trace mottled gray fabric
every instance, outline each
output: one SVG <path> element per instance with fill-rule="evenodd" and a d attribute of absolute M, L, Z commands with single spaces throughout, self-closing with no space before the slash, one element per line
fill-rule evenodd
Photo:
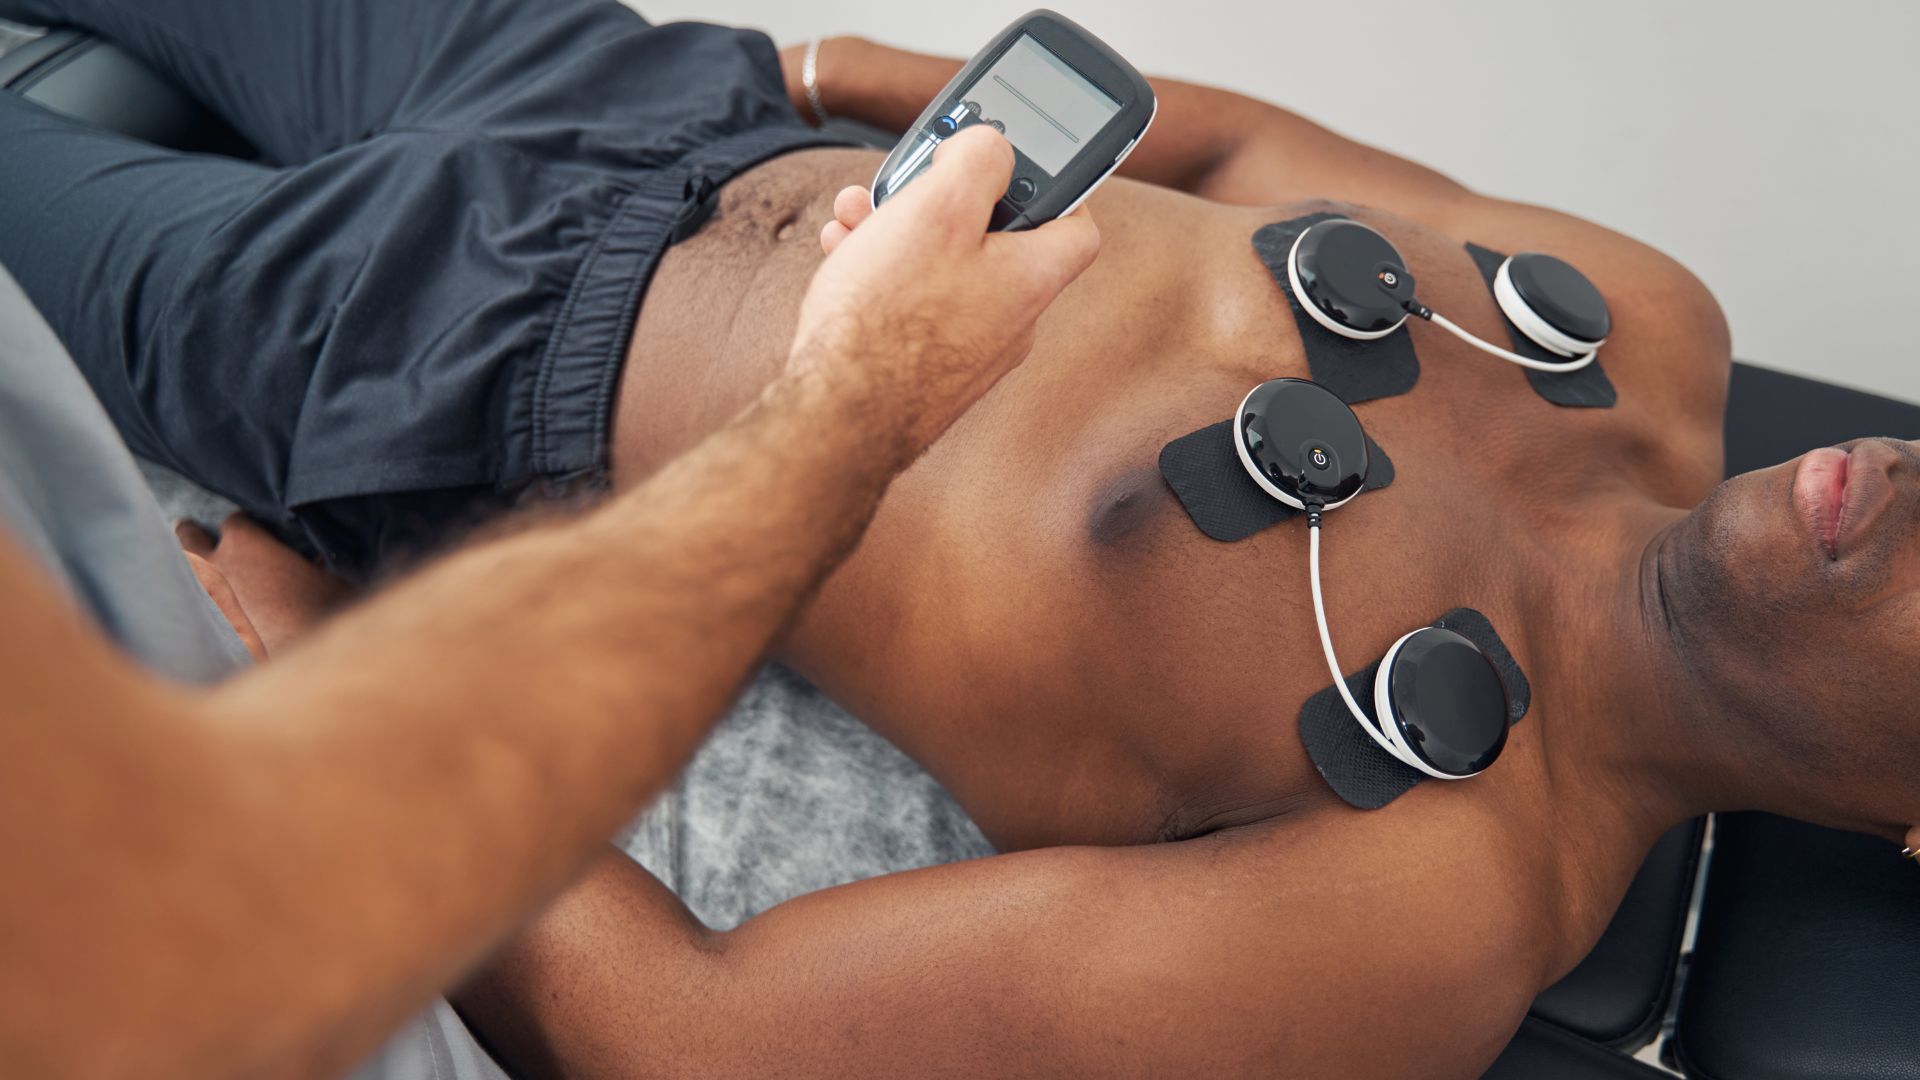
<path fill-rule="evenodd" d="M 707 925 L 724 930 L 793 896 L 876 875 L 992 854 L 989 843 L 943 788 L 903 753 L 794 674 L 772 666 L 761 673 L 697 755 L 674 788 L 619 838 L 623 847 L 677 893 Z"/>
<path fill-rule="evenodd" d="M 238 508 L 234 503 L 199 487 L 170 469 L 143 459 L 136 459 L 142 474 L 171 521 L 188 520 L 201 524 L 217 535 L 219 525 Z"/>

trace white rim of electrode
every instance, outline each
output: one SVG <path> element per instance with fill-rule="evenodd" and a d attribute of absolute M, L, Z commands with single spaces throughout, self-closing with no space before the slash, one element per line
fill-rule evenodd
<path fill-rule="evenodd" d="M 1288 281 L 1298 305 L 1320 326 L 1340 336 L 1356 340 L 1377 340 L 1393 333 L 1405 324 L 1407 316 L 1403 314 L 1391 327 L 1377 331 L 1363 331 L 1342 325 L 1318 309 L 1305 292 L 1297 272 L 1297 251 L 1304 237 L 1314 228 L 1332 222 L 1318 222 L 1299 233 L 1290 249 L 1287 259 Z"/>
<path fill-rule="evenodd" d="M 1237 454 L 1246 472 L 1258 486 L 1284 504 L 1296 510 L 1306 510 L 1304 502 L 1286 493 L 1273 484 L 1260 470 L 1247 449 L 1243 424 L 1247 404 L 1253 394 L 1267 383 L 1263 382 L 1252 389 L 1243 399 L 1233 418 L 1232 435 Z M 1323 512 L 1343 505 L 1365 489 L 1364 478 L 1361 488 L 1345 498 L 1322 506 Z"/>
<path fill-rule="evenodd" d="M 1427 763 L 1407 744 L 1401 724 L 1391 702 L 1391 672 L 1403 645 L 1427 627 L 1422 627 L 1409 632 L 1398 639 L 1388 651 L 1377 670 L 1374 680 L 1374 704 L 1380 727 L 1386 739 L 1392 744 L 1389 750 L 1396 758 L 1434 778 L 1446 780 L 1465 779 L 1478 773 L 1457 774 L 1441 771 Z"/>
<path fill-rule="evenodd" d="M 1605 339 L 1591 342 L 1572 337 L 1552 326 L 1521 297 L 1511 280 L 1510 269 L 1513 257 L 1509 256 L 1498 268 L 1493 285 L 1494 296 L 1500 309 L 1523 335 L 1544 349 L 1573 361 L 1585 360 L 1605 343 Z"/>

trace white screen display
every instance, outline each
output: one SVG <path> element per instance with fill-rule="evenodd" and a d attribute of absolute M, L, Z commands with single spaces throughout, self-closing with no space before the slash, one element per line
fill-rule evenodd
<path fill-rule="evenodd" d="M 1122 106 L 1025 33 L 985 73 L 964 96 L 980 106 L 983 121 L 1000 120 L 1010 142 L 1051 176 L 1056 175 Z"/>

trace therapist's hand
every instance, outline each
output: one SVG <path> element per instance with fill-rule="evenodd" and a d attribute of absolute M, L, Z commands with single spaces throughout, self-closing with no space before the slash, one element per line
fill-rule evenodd
<path fill-rule="evenodd" d="M 820 241 L 828 253 L 802 303 L 789 371 L 822 376 L 835 390 L 869 397 L 903 439 L 899 448 L 910 460 L 1027 355 L 1036 322 L 1054 298 L 1094 260 L 1099 248 L 1099 233 L 1084 210 L 1023 233 L 986 233 L 992 209 L 1010 180 L 1014 157 L 1009 143 L 993 129 L 976 125 L 941 144 L 931 167 L 875 213 L 864 188 L 847 188 L 835 200 L 836 219 L 825 226 Z"/>

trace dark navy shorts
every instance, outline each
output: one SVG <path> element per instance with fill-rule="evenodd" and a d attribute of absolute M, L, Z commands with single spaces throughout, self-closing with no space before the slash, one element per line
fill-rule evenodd
<path fill-rule="evenodd" d="M 664 248 L 699 228 L 719 183 L 785 150 L 838 142 L 800 123 L 785 93 L 775 49 L 763 34 L 698 24 L 651 25 L 615 0 L 11 0 L 10 7 L 43 22 L 80 26 L 130 49 L 223 116 L 262 151 L 264 162 L 177 154 L 77 124 L 0 92 L 0 258 L 51 322 L 133 449 L 224 495 L 348 574 L 360 573 L 485 502 L 604 483 L 615 389 L 644 288 Z"/>

